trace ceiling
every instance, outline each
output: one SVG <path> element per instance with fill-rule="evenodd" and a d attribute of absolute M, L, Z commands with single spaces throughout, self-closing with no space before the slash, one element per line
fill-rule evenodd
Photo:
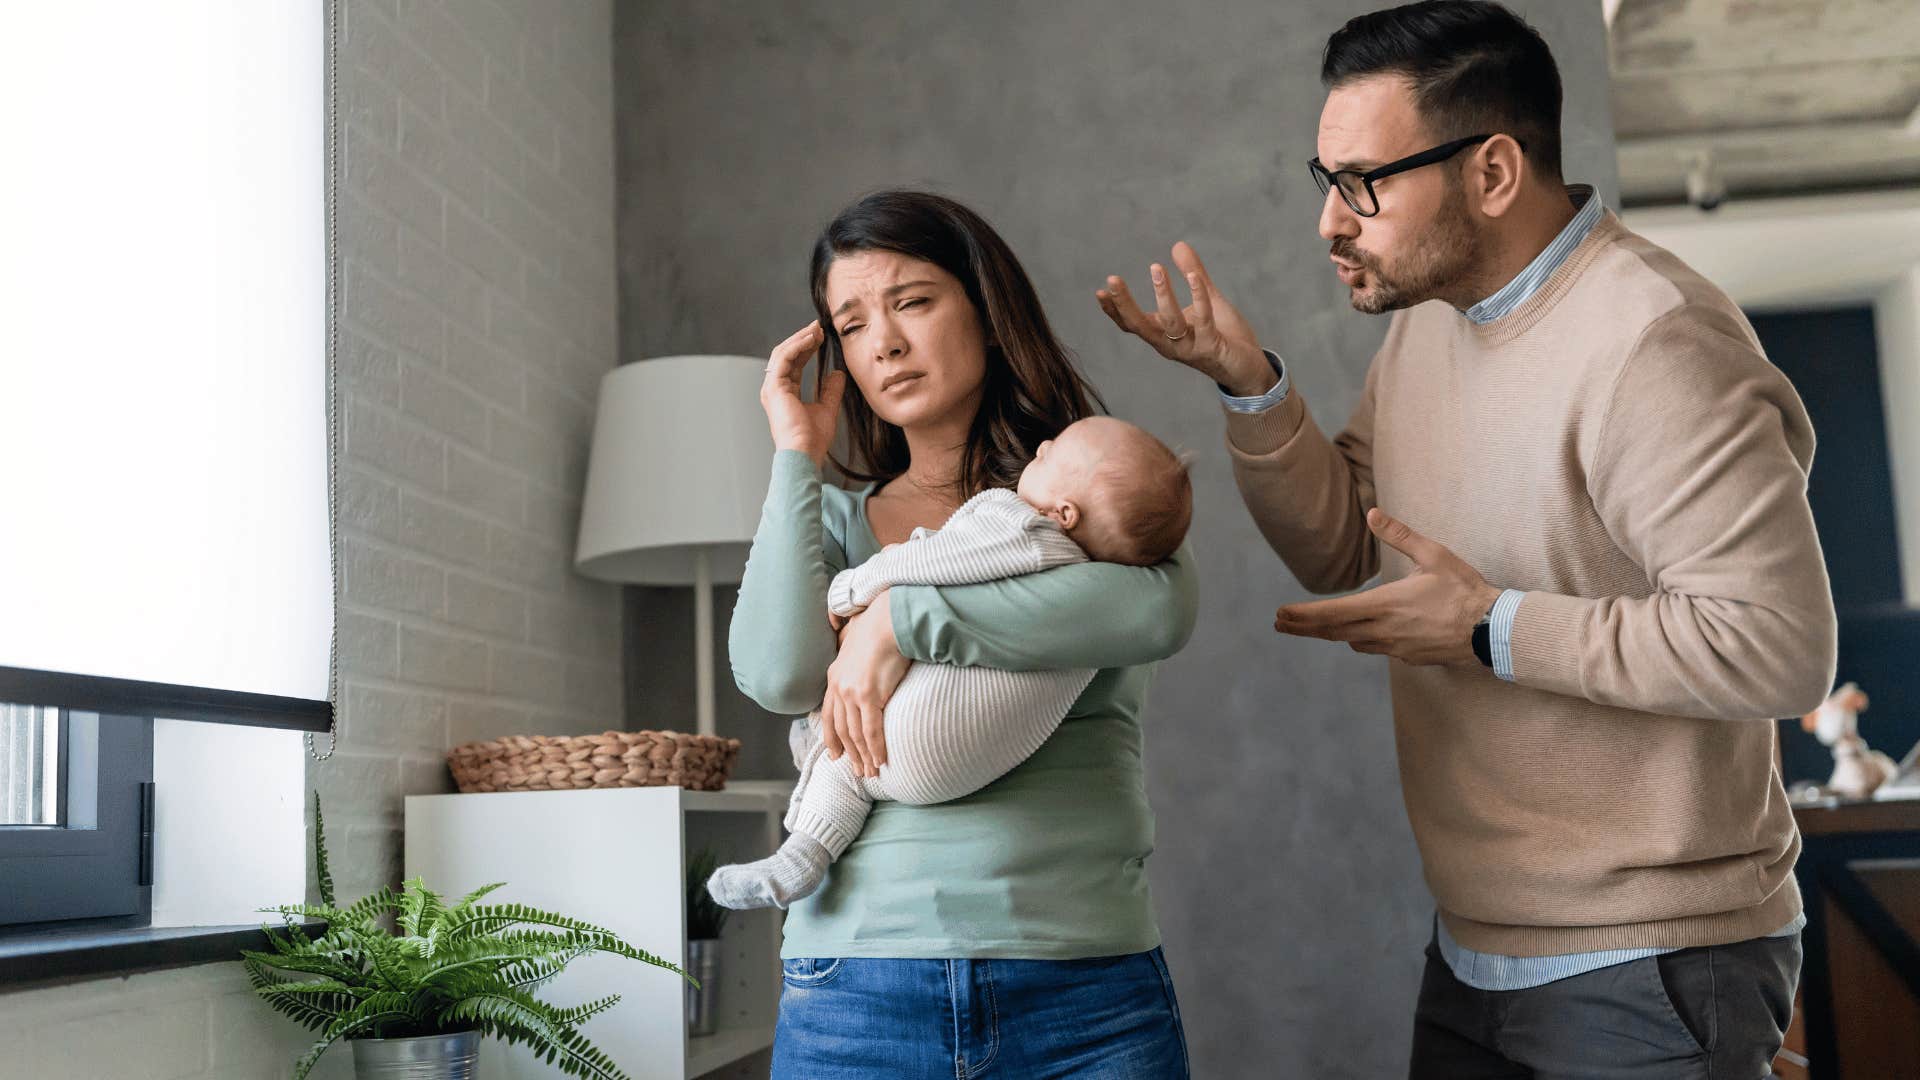
<path fill-rule="evenodd" d="M 1609 17 L 1613 115 L 1626 205 L 1678 203 L 1687 199 L 1687 173 L 1704 151 L 1732 198 L 1920 185 L 1920 0 L 1603 0 Z"/>

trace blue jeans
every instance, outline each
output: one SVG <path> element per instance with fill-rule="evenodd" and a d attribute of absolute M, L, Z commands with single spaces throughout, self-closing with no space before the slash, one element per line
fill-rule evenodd
<path fill-rule="evenodd" d="M 772 1080 L 933 1080 L 1084 1078 L 1092 1080 L 1184 1080 L 1189 1076 L 1186 1045 L 1173 985 L 1160 948 L 1147 953 L 1077 960 L 793 959 L 783 960 L 784 978 L 773 1056 Z"/>

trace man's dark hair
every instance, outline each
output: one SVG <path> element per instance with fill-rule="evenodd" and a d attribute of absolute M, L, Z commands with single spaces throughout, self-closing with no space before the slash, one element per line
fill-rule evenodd
<path fill-rule="evenodd" d="M 1526 156 L 1547 179 L 1561 178 L 1560 122 L 1563 87 L 1551 51 L 1536 30 L 1501 4 L 1474 0 L 1428 0 L 1354 17 L 1328 39 L 1320 78 L 1328 89 L 1374 75 L 1398 75 L 1410 81 L 1418 111 L 1439 143 L 1480 134 L 1507 134 L 1523 144 Z"/>

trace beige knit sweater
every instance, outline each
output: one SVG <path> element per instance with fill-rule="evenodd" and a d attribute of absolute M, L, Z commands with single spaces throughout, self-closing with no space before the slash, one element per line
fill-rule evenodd
<path fill-rule="evenodd" d="M 1261 531 L 1303 585 L 1322 593 L 1409 574 L 1407 559 L 1371 540 L 1363 514 L 1375 504 L 1455 551 L 1495 586 L 1526 591 L 1512 630 L 1513 684 L 1478 666 L 1418 667 L 1389 660 L 1402 792 L 1430 886 L 1453 937 L 1473 950 L 1520 956 L 1722 943 L 1765 935 L 1790 922 L 1801 904 L 1791 873 L 1800 842 L 1775 763 L 1776 717 L 1799 715 L 1820 703 L 1834 676 L 1836 629 L 1827 576 L 1805 493 L 1815 438 L 1797 393 L 1766 358 L 1742 313 L 1715 286 L 1608 214 L 1540 289 L 1509 316 L 1479 327 L 1438 301 L 1396 314 L 1347 430 L 1329 442 L 1297 393 L 1263 414 L 1226 414 L 1236 479 Z"/>

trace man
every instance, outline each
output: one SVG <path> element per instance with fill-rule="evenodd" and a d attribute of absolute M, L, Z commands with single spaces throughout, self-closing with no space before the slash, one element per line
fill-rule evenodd
<path fill-rule="evenodd" d="M 1588 188 L 1564 185 L 1559 162 L 1560 79 L 1548 47 L 1530 27 L 1498 4 L 1439 0 L 1356 17 L 1328 41 L 1315 176 L 1326 192 L 1319 229 L 1356 310 L 1395 314 L 1347 429 L 1329 442 L 1284 372 L 1184 243 L 1172 253 L 1193 295 L 1183 310 L 1164 267 L 1152 268 L 1157 312 L 1146 314 L 1117 276 L 1097 296 L 1117 325 L 1220 384 L 1236 481 L 1262 533 L 1296 576 L 1317 593 L 1355 589 L 1377 574 L 1387 583 L 1351 596 L 1281 608 L 1275 628 L 1388 656 L 1404 799 L 1439 913 L 1415 1016 L 1414 1077 L 1765 1077 L 1784 1034 L 1800 963 L 1801 903 L 1791 872 L 1800 844 L 1775 764 L 1775 718 L 1812 710 L 1832 682 L 1836 629 L 1827 579 L 1805 492 L 1814 436 L 1795 391 L 1769 363 L 1739 309 L 1680 261 L 1625 229 Z"/>

